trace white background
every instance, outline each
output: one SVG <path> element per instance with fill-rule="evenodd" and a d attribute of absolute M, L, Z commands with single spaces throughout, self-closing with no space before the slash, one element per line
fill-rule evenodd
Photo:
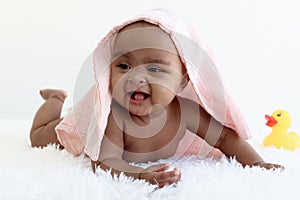
<path fill-rule="evenodd" d="M 284 108 L 291 113 L 293 120 L 292 129 L 300 134 L 300 109 L 299 105 L 300 95 L 298 88 L 300 84 L 298 69 L 300 65 L 300 23 L 299 4 L 297 0 L 198 0 L 196 5 L 194 0 L 177 1 L 173 0 L 150 0 L 146 1 L 136 0 L 116 0 L 112 1 L 92 0 L 6 0 L 0 0 L 0 119 L 22 119 L 31 120 L 36 110 L 42 101 L 38 94 L 39 89 L 48 87 L 66 89 L 71 96 L 78 71 L 86 58 L 93 50 L 99 41 L 114 25 L 151 8 L 167 8 L 173 10 L 191 21 L 199 31 L 199 35 L 208 43 L 223 68 L 225 80 L 234 98 L 241 108 L 253 131 L 253 135 L 258 138 L 265 136 L 270 130 L 265 125 L 264 114 L 271 114 L 276 108 Z M 66 103 L 65 110 L 72 105 L 72 98 L 69 98 Z"/>

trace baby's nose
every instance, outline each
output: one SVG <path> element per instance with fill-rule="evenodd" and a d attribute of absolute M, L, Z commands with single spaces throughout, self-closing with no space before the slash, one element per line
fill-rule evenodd
<path fill-rule="evenodd" d="M 147 82 L 146 79 L 147 73 L 145 69 L 143 68 L 145 67 L 140 66 L 138 67 L 137 67 L 133 69 L 132 70 L 129 75 L 128 80 L 130 83 L 135 84 L 143 84 Z"/>
<path fill-rule="evenodd" d="M 130 83 L 137 84 L 141 84 L 146 83 L 146 81 L 145 77 L 144 77 L 140 75 L 134 75 L 130 77 L 129 76 L 128 80 Z"/>

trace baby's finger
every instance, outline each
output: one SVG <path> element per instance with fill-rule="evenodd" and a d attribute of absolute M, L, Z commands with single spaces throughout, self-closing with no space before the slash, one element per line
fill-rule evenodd
<path fill-rule="evenodd" d="M 153 165 L 149 167 L 144 170 L 146 172 L 162 172 L 168 170 L 170 166 L 169 164 L 163 163 L 165 164 L 161 164 Z"/>
<path fill-rule="evenodd" d="M 168 182 L 168 181 L 172 183 L 177 182 L 179 181 L 181 177 L 181 173 L 179 169 L 177 168 L 176 168 L 173 170 L 168 172 L 164 172 L 158 173 L 156 174 L 155 178 L 158 183 L 164 182 Z"/>
<path fill-rule="evenodd" d="M 179 182 L 180 178 L 181 177 L 175 177 L 171 178 L 167 180 L 160 182 L 156 182 L 156 183 L 160 188 L 165 186 L 175 184 Z"/>
<path fill-rule="evenodd" d="M 260 166 L 267 169 L 279 169 L 284 170 L 284 167 L 280 165 L 277 164 L 265 163 L 261 165 Z"/>
<path fill-rule="evenodd" d="M 173 169 L 179 171 L 176 173 L 180 174 L 178 176 L 178 180 L 177 183 L 181 178 L 181 171 L 177 168 Z"/>
<path fill-rule="evenodd" d="M 158 166 L 158 170 L 157 168 L 156 172 L 163 172 L 169 169 L 170 167 L 170 165 L 168 164 L 161 164 L 159 165 Z"/>

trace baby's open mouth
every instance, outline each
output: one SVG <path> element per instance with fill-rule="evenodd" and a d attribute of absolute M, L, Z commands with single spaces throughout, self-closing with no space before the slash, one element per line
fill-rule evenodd
<path fill-rule="evenodd" d="M 141 101 L 147 99 L 149 96 L 150 98 L 150 95 L 146 93 L 142 92 L 138 92 L 134 91 L 133 92 L 129 92 L 128 95 L 129 96 L 131 100 Z"/>

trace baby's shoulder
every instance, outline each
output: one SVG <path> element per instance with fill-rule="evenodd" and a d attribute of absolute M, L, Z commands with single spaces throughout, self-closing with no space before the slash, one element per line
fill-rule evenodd
<path fill-rule="evenodd" d="M 189 116 L 191 116 L 198 115 L 200 111 L 201 107 L 198 103 L 190 99 L 178 96 L 177 97 L 176 99 L 177 103 L 177 109 L 175 109 L 181 113 L 181 117 L 185 118 Z"/>
<path fill-rule="evenodd" d="M 180 108 L 182 113 L 184 113 L 190 116 L 198 115 L 201 111 L 203 113 L 205 112 L 206 114 L 206 110 L 198 103 L 193 100 L 192 100 L 188 98 L 177 96 L 177 99 L 179 103 Z"/>
<path fill-rule="evenodd" d="M 177 99 L 179 104 L 182 109 L 192 109 L 201 107 L 201 105 L 194 101 L 190 99 L 183 97 L 177 96 Z"/>

